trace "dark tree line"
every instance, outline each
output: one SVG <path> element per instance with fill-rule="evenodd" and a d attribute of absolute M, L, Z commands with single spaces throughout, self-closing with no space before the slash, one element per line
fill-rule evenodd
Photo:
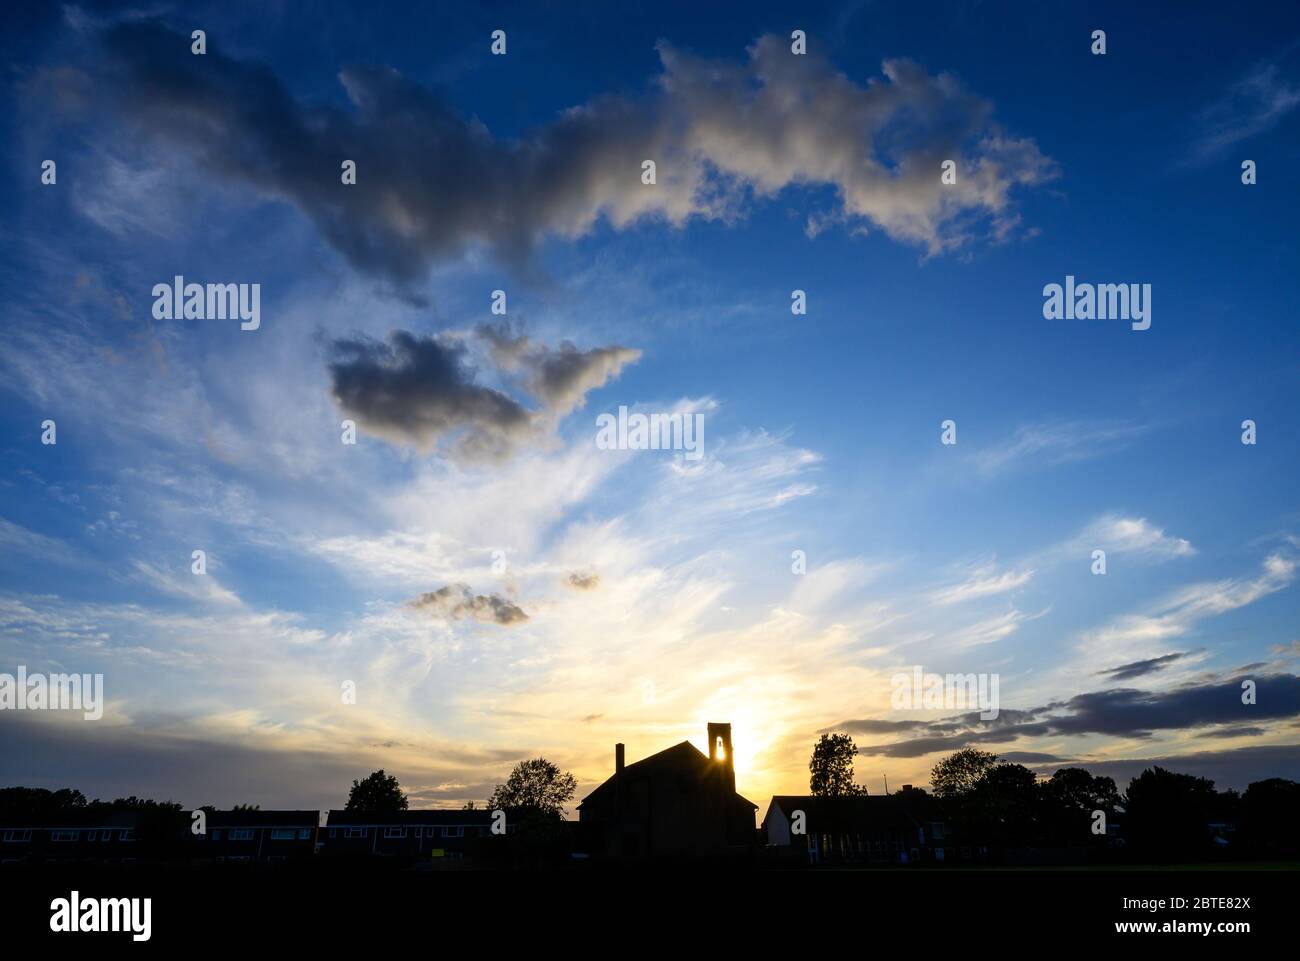
<path fill-rule="evenodd" d="M 1216 791 L 1213 780 L 1151 767 L 1133 779 L 1122 794 L 1111 778 L 1092 774 L 1081 768 L 1062 768 L 1044 780 L 1022 765 L 1002 761 L 994 754 L 969 747 L 942 760 L 931 772 L 931 786 L 959 835 L 973 842 L 1006 847 L 1048 847 L 1109 846 L 1117 834 L 1130 854 L 1160 860 L 1194 859 L 1208 856 L 1225 847 L 1236 857 L 1292 857 L 1300 855 L 1300 832 L 1294 816 L 1300 802 L 1300 783 L 1276 777 L 1252 783 L 1243 794 L 1234 790 Z"/>
<path fill-rule="evenodd" d="M 1111 778 L 1076 767 L 1060 768 L 1050 778 L 1041 778 L 1021 764 L 1004 761 L 994 753 L 966 747 L 935 764 L 930 777 L 931 790 L 957 843 L 994 848 L 1092 848 L 1160 861 L 1198 859 L 1225 852 L 1236 858 L 1300 858 L 1300 782 L 1273 777 L 1250 784 L 1245 792 L 1215 790 L 1214 781 L 1153 766 L 1134 778 L 1123 793 Z M 809 763 L 811 795 L 843 804 L 868 792 L 854 781 L 853 763 L 858 750 L 849 734 L 823 734 L 815 746 Z"/>
<path fill-rule="evenodd" d="M 1109 843 L 1107 829 L 1121 805 L 1121 796 L 1112 778 L 1093 775 L 1081 768 L 1063 768 L 1044 781 L 1023 765 L 1002 761 L 994 754 L 969 747 L 946 758 L 932 768 L 931 787 L 958 835 L 977 843 L 1006 847 L 1069 847 L 1085 845 L 1105 846 Z"/>

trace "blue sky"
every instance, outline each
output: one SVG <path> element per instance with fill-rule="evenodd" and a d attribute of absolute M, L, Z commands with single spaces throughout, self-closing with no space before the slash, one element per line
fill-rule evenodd
<path fill-rule="evenodd" d="M 384 766 L 426 807 L 484 798 L 516 760 L 542 753 L 578 774 L 581 794 L 607 776 L 616 740 L 636 759 L 728 719 L 734 725 L 740 790 L 755 799 L 802 789 L 810 746 L 824 729 L 854 733 L 861 782 L 920 782 L 945 751 L 973 742 L 1048 773 L 1070 762 L 1125 780 L 1153 759 L 1239 787 L 1264 776 L 1300 776 L 1297 593 L 1296 161 L 1300 161 L 1300 13 L 1277 8 L 1079 6 L 846 4 L 710 14 L 696 5 L 574 5 L 562 10 L 324 6 L 309 17 L 275 3 L 240 9 L 71 5 L 23 14 L 6 38 L 4 221 L 3 473 L 0 477 L 0 670 L 104 672 L 109 710 L 94 724 L 51 714 L 0 717 L 0 781 L 215 803 L 330 806 L 352 778 Z M 937 673 L 997 672 L 1004 716 L 996 730 L 941 711 L 892 710 L 889 678 L 917 663 Z M 705 458 L 595 448 L 595 415 L 620 407 L 704 414 Z M 260 283 L 262 324 L 153 319 L 151 289 L 179 274 L 199 283 Z M 1043 319 L 1044 285 L 1079 281 L 1152 285 L 1152 323 Z M 639 182 L 645 152 L 658 152 L 659 183 Z M 339 184 L 339 159 L 356 154 L 358 184 Z M 958 184 L 942 186 L 937 159 L 957 158 Z M 1240 679 L 1258 680 L 1259 703 L 1240 705 Z M 358 420 L 358 444 L 340 444 L 342 418 Z M 207 55 L 188 52 L 193 28 L 207 31 Z M 807 56 L 789 53 L 793 29 L 807 31 Z M 208 575 L 189 572 L 194 548 L 208 552 Z M 494 289 L 508 292 L 507 316 L 489 312 Z M 57 184 L 40 184 L 42 160 L 57 160 Z M 1107 550 L 1107 575 L 1091 574 L 1092 550 Z M 57 421 L 58 444 L 40 444 L 44 419 Z M 793 289 L 807 292 L 808 314 L 791 315 Z M 1107 54 L 1090 54 L 1092 30 L 1106 30 Z M 496 28 L 507 30 L 506 56 L 488 51 Z M 1242 420 L 1257 422 L 1258 444 L 1241 444 Z M 943 420 L 957 422 L 957 444 L 939 443 Z M 1257 162 L 1258 184 L 1240 182 L 1245 159 Z"/>

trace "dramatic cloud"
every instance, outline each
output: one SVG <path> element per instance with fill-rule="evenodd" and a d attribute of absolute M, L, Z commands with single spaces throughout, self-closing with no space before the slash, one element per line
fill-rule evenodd
<path fill-rule="evenodd" d="M 620 374 L 624 366 L 641 358 L 641 351 L 615 345 L 582 351 L 566 340 L 555 351 L 522 335 L 515 336 L 504 327 L 481 326 L 477 332 L 490 343 L 492 360 L 504 371 L 524 370 L 526 389 L 557 416 L 562 417 L 582 405 L 587 393 L 602 386 Z"/>
<path fill-rule="evenodd" d="M 1244 726 L 1240 727 L 1231 727 L 1215 729 L 1198 734 L 1197 738 L 1214 739 L 1227 739 L 1241 737 L 1258 737 L 1267 733 L 1265 728 L 1252 726 Z"/>
<path fill-rule="evenodd" d="M 546 236 L 578 237 L 603 217 L 618 229 L 646 215 L 678 225 L 693 217 L 727 220 L 740 216 L 753 197 L 771 197 L 789 186 L 831 186 L 837 195 L 835 208 L 807 219 L 810 234 L 832 223 L 877 226 L 891 237 L 937 253 L 964 245 L 982 234 L 1003 240 L 1019 223 L 1009 197 L 1014 187 L 1042 183 L 1056 172 L 1032 140 L 1010 137 L 992 122 L 992 107 L 947 74 L 934 75 L 909 60 L 885 60 L 880 77 L 860 86 L 814 55 L 790 56 L 787 40 L 767 35 L 751 45 L 747 62 L 707 62 L 660 43 L 661 72 L 648 95 L 634 100 L 605 96 L 566 110 L 552 123 L 512 140 L 497 138 L 477 119 L 463 117 L 435 95 L 387 68 L 347 67 L 338 76 L 353 104 L 350 111 L 298 102 L 269 66 L 230 59 L 212 48 L 203 59 L 189 54 L 189 40 L 150 20 L 114 25 L 102 34 L 115 73 L 107 87 L 142 130 L 184 150 L 211 173 L 295 204 L 356 268 L 407 286 L 435 262 L 484 246 L 505 262 L 524 267 L 537 241 Z M 357 162 L 357 184 L 340 186 L 340 164 L 344 158 Z M 941 184 L 940 164 L 949 158 L 957 162 L 956 184 Z M 642 184 L 642 161 L 657 163 L 657 184 Z"/>
<path fill-rule="evenodd" d="M 1185 652 L 1175 652 L 1163 656 L 1137 661 L 1099 672 L 1099 675 L 1108 676 L 1115 680 L 1129 680 L 1159 671 L 1170 664 L 1185 657 Z"/>
<path fill-rule="evenodd" d="M 1126 689 L 1082 693 L 1063 701 L 1024 711 L 1003 709 L 996 720 L 983 721 L 977 712 L 925 722 L 915 729 L 923 734 L 897 742 L 860 747 L 860 753 L 893 757 L 917 757 L 983 743 L 1007 743 L 1028 737 L 1100 735 L 1127 738 L 1149 738 L 1157 731 L 1182 730 L 1224 725 L 1240 730 L 1243 721 L 1257 722 L 1300 717 L 1300 676 L 1286 674 L 1256 675 L 1257 704 L 1242 705 L 1242 676 L 1189 684 L 1161 692 Z M 892 723 L 867 719 L 842 722 L 834 728 L 851 732 L 875 733 L 889 730 L 878 725 Z"/>
<path fill-rule="evenodd" d="M 659 78 L 668 113 L 677 119 L 689 159 L 719 168 L 732 183 L 770 197 L 791 184 L 830 185 L 837 189 L 841 207 L 825 219 L 868 220 L 896 239 L 923 245 L 932 253 L 957 247 L 971 239 L 973 221 L 985 216 L 996 236 L 1005 236 L 1019 220 L 1010 210 L 1009 191 L 1017 184 L 1038 184 L 1056 174 L 1032 140 L 1010 138 L 991 121 L 992 105 L 966 91 L 951 74 L 931 75 L 915 62 L 893 59 L 882 62 L 882 76 L 861 87 L 816 56 L 790 56 L 787 39 L 769 35 L 754 42 L 745 65 L 699 59 L 661 43 L 659 50 L 665 73 Z M 946 158 L 958 163 L 957 184 L 943 186 L 937 173 Z M 823 219 L 811 218 L 806 229 L 813 234 L 824 225 Z"/>
<path fill-rule="evenodd" d="M 411 607 L 438 617 L 456 620 L 471 618 L 482 622 L 508 626 L 528 621 L 528 616 L 521 608 L 497 594 L 484 595 L 474 594 L 467 584 L 446 585 L 436 591 L 424 593 L 410 602 Z"/>
<path fill-rule="evenodd" d="M 1110 776 L 1123 791 L 1130 780 L 1153 766 L 1214 780 L 1217 788 L 1243 790 L 1252 782 L 1274 777 L 1300 780 L 1300 744 L 1239 746 L 1228 750 L 1161 756 L 1138 759 L 1093 760 L 1087 759 L 1067 762 L 1069 766 L 1082 766 L 1095 776 Z M 1064 764 L 1058 763 L 1047 768 L 1028 764 L 1038 774 L 1046 776 Z"/>
<path fill-rule="evenodd" d="M 458 434 L 454 452 L 472 459 L 501 458 L 534 434 L 533 413 L 504 393 L 474 383 L 474 370 L 467 364 L 465 346 L 445 338 L 417 336 L 405 331 L 393 331 L 388 344 L 359 340 L 338 340 L 333 345 L 335 359 L 330 365 L 333 395 L 343 410 L 356 418 L 362 428 L 396 443 L 413 445 L 427 451 L 445 435 Z"/>
<path fill-rule="evenodd" d="M 1025 765 L 1040 764 L 1061 764 L 1066 763 L 1066 759 L 1044 752 L 1010 751 L 1012 752 L 1002 752 L 998 755 L 1003 761 Z"/>
<path fill-rule="evenodd" d="M 370 739 L 345 727 L 319 735 L 269 739 L 247 731 L 239 737 L 199 722 L 169 718 L 162 721 L 116 724 L 61 723 L 48 712 L 9 712 L 0 730 L 0 785 L 82 789 L 90 798 L 110 799 L 134 795 L 174 801 L 190 808 L 209 803 L 225 809 L 240 803 L 255 803 L 267 808 L 313 808 L 342 806 L 351 780 L 382 765 L 397 775 L 414 807 L 461 807 L 467 799 L 483 802 L 526 748 L 467 748 L 451 742 L 422 738 L 414 743 Z"/>
<path fill-rule="evenodd" d="M 337 751 L 265 745 L 255 739 L 237 740 L 147 725 L 84 724 L 73 726 L 33 716 L 38 712 L 5 712 L 13 715 L 0 728 L 0 784 L 50 788 L 73 787 L 103 799 L 152 794 L 158 800 L 172 800 L 190 807 L 208 803 L 227 808 L 238 803 L 316 809 L 332 798 L 346 798 L 348 784 L 371 758 L 365 755 L 351 757 Z"/>
<path fill-rule="evenodd" d="M 480 333 L 490 341 L 492 359 L 505 371 L 525 369 L 525 386 L 544 406 L 532 411 L 503 392 L 479 385 L 464 342 L 451 336 L 419 336 L 402 330 L 391 332 L 388 343 L 344 338 L 332 343 L 332 392 L 340 407 L 368 431 L 393 442 L 428 451 L 444 437 L 456 435 L 450 453 L 464 460 L 502 460 L 520 445 L 539 438 L 559 420 L 584 403 L 587 392 L 605 385 L 641 352 L 613 345 L 582 351 L 566 341 L 556 350 L 485 327 Z"/>
<path fill-rule="evenodd" d="M 898 721 L 879 719 L 859 719 L 847 721 L 821 730 L 817 734 L 841 732 L 847 733 L 870 734 L 879 734 L 915 730 L 925 726 L 925 722 L 919 721 Z"/>

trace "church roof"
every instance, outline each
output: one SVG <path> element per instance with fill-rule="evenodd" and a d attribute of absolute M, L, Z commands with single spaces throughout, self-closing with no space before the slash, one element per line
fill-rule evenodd
<path fill-rule="evenodd" d="M 617 772 L 586 796 L 579 807 L 601 794 L 621 776 L 625 780 L 646 777 L 684 777 L 699 781 L 721 774 L 720 767 L 701 751 L 687 740 L 679 743 L 633 763 L 625 765 L 621 775 Z M 734 797 L 756 811 L 757 805 L 735 792 Z"/>

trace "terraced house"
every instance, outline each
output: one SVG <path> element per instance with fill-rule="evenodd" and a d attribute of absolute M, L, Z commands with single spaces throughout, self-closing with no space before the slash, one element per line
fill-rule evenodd
<path fill-rule="evenodd" d="M 220 861 L 284 861 L 312 856 L 316 849 L 321 816 L 319 811 L 241 809 L 226 811 L 212 811 L 207 813 L 206 833 L 196 835 L 190 832 L 190 853 L 194 859 Z"/>
<path fill-rule="evenodd" d="M 412 858 L 422 860 L 443 858 L 458 859 L 472 856 L 479 840 L 490 835 L 492 812 L 485 810 L 410 810 L 385 813 L 332 810 L 328 814 L 327 826 L 322 829 L 321 853 L 325 855 L 380 856 Z M 507 824 L 507 834 L 513 829 Z"/>
<path fill-rule="evenodd" d="M 139 833 L 142 816 L 141 812 L 86 809 L 70 809 L 42 817 L 10 815 L 0 816 L 0 863 L 74 863 L 91 861 L 107 863 L 129 862 L 140 859 Z"/>

